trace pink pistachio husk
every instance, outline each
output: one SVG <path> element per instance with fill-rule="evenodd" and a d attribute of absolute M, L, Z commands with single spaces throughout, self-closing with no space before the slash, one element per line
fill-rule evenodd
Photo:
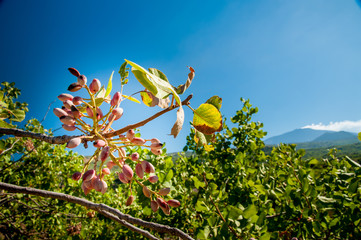
<path fill-rule="evenodd" d="M 54 108 L 53 111 L 53 112 L 56 116 L 60 118 L 60 117 L 64 116 L 68 116 L 67 112 L 62 109 L 58 108 Z"/>
<path fill-rule="evenodd" d="M 161 149 L 164 144 L 162 143 L 153 143 L 150 145 L 151 149 Z"/>
<path fill-rule="evenodd" d="M 99 108 L 97 108 L 96 112 L 97 116 L 97 118 L 99 121 L 102 117 L 103 119 L 103 113 L 101 109 Z"/>
<path fill-rule="evenodd" d="M 115 166 L 117 165 L 114 163 L 114 162 L 110 160 L 107 164 L 107 166 L 110 170 L 111 169 Z"/>
<path fill-rule="evenodd" d="M 125 176 L 123 172 L 119 173 L 118 172 L 118 177 L 121 182 L 126 184 L 130 182 L 130 180 L 128 180 Z"/>
<path fill-rule="evenodd" d="M 155 169 L 153 165 L 147 161 L 142 161 L 141 164 L 144 171 L 144 172 L 149 173 L 155 173 Z"/>
<path fill-rule="evenodd" d="M 163 151 L 161 150 L 163 149 L 155 149 L 151 148 L 151 152 L 155 155 L 161 155 Z"/>
<path fill-rule="evenodd" d="M 73 100 L 73 96 L 71 94 L 63 93 L 64 94 L 60 94 L 58 97 L 59 100 L 63 102 L 67 100 Z"/>
<path fill-rule="evenodd" d="M 115 120 L 117 120 L 121 118 L 123 114 L 123 108 L 118 108 L 120 107 L 113 109 L 112 114 L 115 115 Z"/>
<path fill-rule="evenodd" d="M 116 116 L 111 113 L 108 118 L 108 122 L 111 122 L 116 120 Z"/>
<path fill-rule="evenodd" d="M 65 100 L 63 103 L 63 104 L 65 107 L 65 108 L 70 110 L 72 108 L 70 107 L 74 105 L 72 101 L 73 100 Z"/>
<path fill-rule="evenodd" d="M 72 100 L 74 105 L 80 105 L 82 103 L 83 99 L 81 97 L 77 96 L 72 99 L 74 100 Z"/>
<path fill-rule="evenodd" d="M 155 143 L 161 143 L 159 139 L 155 138 L 153 138 L 150 140 L 152 144 Z"/>
<path fill-rule="evenodd" d="M 101 86 L 101 84 L 99 80 L 97 79 L 93 79 L 89 86 L 90 91 L 93 93 L 97 93 L 99 90 Z"/>
<path fill-rule="evenodd" d="M 69 116 L 63 116 L 59 118 L 61 122 L 67 125 L 75 125 L 75 119 L 73 117 Z"/>
<path fill-rule="evenodd" d="M 160 189 L 158 193 L 159 193 L 159 195 L 165 196 L 170 193 L 170 190 L 172 189 L 168 188 L 162 188 L 164 189 Z"/>
<path fill-rule="evenodd" d="M 121 100 L 121 96 L 120 92 L 116 92 L 113 96 L 113 97 L 110 103 L 111 106 L 118 106 L 118 104 L 119 104 Z"/>
<path fill-rule="evenodd" d="M 73 138 L 70 140 L 68 142 L 66 146 L 68 148 L 74 148 L 78 146 L 81 142 L 81 138 L 77 137 L 78 138 Z"/>
<path fill-rule="evenodd" d="M 93 177 L 94 179 L 95 174 L 95 170 L 93 169 L 91 169 L 87 171 L 83 174 L 82 180 L 85 182 L 86 181 L 90 181 Z"/>
<path fill-rule="evenodd" d="M 170 214 L 170 210 L 169 206 L 165 201 L 165 200 L 161 198 L 157 198 L 157 202 L 159 206 L 166 215 L 169 215 Z"/>
<path fill-rule="evenodd" d="M 168 200 L 167 202 L 169 206 L 174 207 L 179 207 L 181 205 L 179 201 L 174 199 L 170 199 L 172 200 Z"/>
<path fill-rule="evenodd" d="M 151 202 L 151 210 L 152 208 L 153 212 L 157 212 L 159 208 L 159 206 L 157 202 L 153 200 Z"/>
<path fill-rule="evenodd" d="M 124 148 L 120 148 L 120 157 L 125 157 L 126 155 L 126 150 L 125 152 Z"/>
<path fill-rule="evenodd" d="M 92 189 L 90 189 L 85 186 L 85 182 L 84 181 L 81 185 L 81 187 L 85 195 L 89 194 L 91 190 Z"/>
<path fill-rule="evenodd" d="M 156 175 L 152 175 L 154 176 L 151 176 L 148 178 L 149 182 L 154 183 L 156 183 L 158 181 L 158 177 Z"/>
<path fill-rule="evenodd" d="M 87 79 L 85 75 L 79 75 L 77 79 L 77 82 L 82 86 L 86 85 L 87 81 Z"/>
<path fill-rule="evenodd" d="M 137 152 L 135 152 L 131 154 L 131 160 L 136 161 L 139 159 L 139 153 Z"/>
<path fill-rule="evenodd" d="M 151 197 L 151 193 L 149 189 L 144 185 L 143 188 L 143 193 L 146 197 L 150 198 Z"/>
<path fill-rule="evenodd" d="M 133 177 L 133 171 L 129 165 L 125 164 L 124 164 L 122 169 L 125 176 L 128 180 L 131 180 Z"/>
<path fill-rule="evenodd" d="M 135 133 L 133 129 L 131 129 L 127 131 L 126 136 L 130 141 L 134 138 Z"/>
<path fill-rule="evenodd" d="M 109 175 L 110 173 L 110 169 L 108 168 L 103 168 L 102 171 L 103 174 Z"/>
<path fill-rule="evenodd" d="M 77 109 L 73 104 L 71 107 L 71 109 L 72 115 L 76 118 L 80 118 L 81 116 L 81 114 L 79 110 L 78 111 L 78 107 Z"/>
<path fill-rule="evenodd" d="M 83 175 L 79 172 L 75 172 L 72 176 L 72 179 L 76 181 L 80 180 L 80 179 L 82 176 Z"/>
<path fill-rule="evenodd" d="M 144 171 L 141 164 L 138 163 L 136 166 L 135 171 L 136 169 L 136 173 L 139 178 L 143 179 L 144 175 Z"/>
<path fill-rule="evenodd" d="M 110 150 L 109 146 L 105 146 L 102 150 L 100 154 L 100 160 L 103 162 L 108 158 L 110 154 Z"/>
<path fill-rule="evenodd" d="M 97 148 L 99 148 L 105 146 L 106 142 L 105 144 L 105 141 L 99 139 L 99 140 L 94 141 L 93 146 Z"/>
<path fill-rule="evenodd" d="M 95 177 L 96 179 L 96 175 L 94 178 L 88 181 L 83 181 L 84 186 L 89 189 L 92 190 L 90 189 L 94 189 L 93 185 L 93 181 L 92 181 Z"/>
<path fill-rule="evenodd" d="M 73 68 L 68 68 L 69 72 L 73 75 L 77 77 L 81 76 L 80 75 L 79 71 L 77 69 Z"/>
<path fill-rule="evenodd" d="M 68 125 L 64 124 L 62 125 L 63 129 L 64 129 L 68 131 L 73 131 L 77 128 L 73 125 Z"/>
<path fill-rule="evenodd" d="M 133 195 L 130 195 L 127 200 L 126 205 L 126 206 L 130 206 L 133 202 L 135 198 Z"/>
<path fill-rule="evenodd" d="M 101 184 L 101 179 L 97 176 L 95 176 L 91 181 L 92 186 L 94 189 L 95 190 L 98 192 L 102 191 L 101 190 L 102 185 Z"/>
<path fill-rule="evenodd" d="M 103 180 L 101 180 L 102 188 L 101 186 L 101 191 L 100 191 L 103 195 L 107 190 L 108 186 L 106 182 Z"/>
<path fill-rule="evenodd" d="M 82 87 L 82 85 L 77 82 L 70 84 L 67 90 L 71 92 L 75 92 L 81 89 Z"/>
<path fill-rule="evenodd" d="M 132 141 L 131 139 L 131 143 L 132 143 L 139 146 L 144 145 L 146 141 L 142 138 L 138 137 L 133 137 Z"/>
<path fill-rule="evenodd" d="M 88 108 L 87 106 L 86 111 L 89 117 L 93 117 L 93 111 L 89 106 Z"/>

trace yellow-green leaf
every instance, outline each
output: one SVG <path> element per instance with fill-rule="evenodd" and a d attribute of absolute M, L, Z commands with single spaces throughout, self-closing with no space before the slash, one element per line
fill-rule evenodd
<path fill-rule="evenodd" d="M 112 80 L 114 72 L 115 71 L 113 71 L 109 79 L 105 95 L 105 99 L 111 92 L 112 88 Z"/>
<path fill-rule="evenodd" d="M 200 105 L 198 109 L 195 110 L 193 120 L 193 126 L 199 131 L 205 134 L 209 135 L 221 130 L 222 128 L 222 118 L 221 114 L 218 110 L 214 105 L 207 103 L 205 103 Z"/>
<path fill-rule="evenodd" d="M 130 96 L 124 95 L 125 94 L 122 95 L 124 99 L 128 99 L 132 101 L 140 104 L 140 101 L 135 98 L 134 98 Z"/>

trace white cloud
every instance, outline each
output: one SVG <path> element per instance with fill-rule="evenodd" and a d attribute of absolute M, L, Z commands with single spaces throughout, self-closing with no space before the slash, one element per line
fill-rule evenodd
<path fill-rule="evenodd" d="M 340 131 L 357 132 L 361 132 L 361 120 L 356 121 L 352 121 L 344 120 L 346 121 L 334 122 L 329 122 L 331 123 L 324 125 L 326 124 L 321 123 L 317 124 L 313 124 L 302 127 L 303 128 L 308 128 L 317 130 L 321 130 Z"/>

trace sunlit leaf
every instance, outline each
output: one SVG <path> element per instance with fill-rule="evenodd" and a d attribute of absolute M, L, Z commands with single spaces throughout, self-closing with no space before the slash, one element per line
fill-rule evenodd
<path fill-rule="evenodd" d="M 140 101 L 135 98 L 133 98 L 133 97 L 122 94 L 122 95 L 124 99 L 128 99 L 132 101 L 140 104 Z"/>
<path fill-rule="evenodd" d="M 193 126 L 199 131 L 205 134 L 210 135 L 222 129 L 222 117 L 220 113 L 216 107 L 211 104 L 207 103 L 205 103 L 200 105 L 198 109 L 196 109 L 194 114 L 193 121 Z"/>
<path fill-rule="evenodd" d="M 0 119 L 0 127 L 5 128 L 11 128 L 15 127 L 15 126 L 4 121 Z"/>
<path fill-rule="evenodd" d="M 221 98 L 217 96 L 214 96 L 210 98 L 205 102 L 211 104 L 217 108 L 219 111 L 222 105 L 222 98 Z"/>
<path fill-rule="evenodd" d="M 148 68 L 149 72 L 163 80 L 167 82 L 169 82 L 165 74 L 159 70 L 154 68 Z"/>
<path fill-rule="evenodd" d="M 105 95 L 105 99 L 111 92 L 112 88 L 112 80 L 114 72 L 115 71 L 113 71 L 109 79 Z"/>

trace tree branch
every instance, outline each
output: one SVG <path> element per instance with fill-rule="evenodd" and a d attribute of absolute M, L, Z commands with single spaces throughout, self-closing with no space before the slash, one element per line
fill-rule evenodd
<path fill-rule="evenodd" d="M 4 134 L 7 135 L 12 135 L 18 137 L 28 137 L 33 139 L 37 139 L 51 144 L 64 144 L 73 138 L 79 137 L 83 137 L 83 140 L 92 140 L 94 137 L 81 135 L 71 136 L 66 135 L 60 136 L 49 136 L 44 134 L 31 132 L 13 128 L 0 128 L 0 135 Z M 143 126 L 149 122 L 170 111 L 180 106 L 178 105 L 173 105 L 163 110 L 144 120 L 134 124 L 129 125 L 116 131 L 104 134 L 103 136 L 106 138 L 113 137 L 124 133 L 131 129 L 137 128 Z M 188 105 L 190 100 L 193 96 L 191 93 L 183 102 L 182 100 L 182 105 Z"/>
<path fill-rule="evenodd" d="M 9 192 L 16 193 L 21 193 L 39 196 L 47 198 L 52 198 L 61 200 L 73 203 L 87 207 L 89 209 L 95 210 L 104 215 L 104 213 L 112 214 L 120 220 L 128 222 L 129 223 L 123 226 L 128 227 L 132 224 L 136 224 L 162 233 L 168 233 L 179 237 L 183 239 L 191 240 L 194 239 L 179 229 L 165 225 L 149 222 L 139 219 L 123 213 L 116 209 L 103 204 L 97 204 L 87 200 L 69 195 L 65 194 L 48 191 L 27 187 L 23 187 L 11 184 L 0 182 L 0 188 Z M 144 234 L 151 234 L 144 230 L 137 228 L 134 226 L 129 230 L 135 231 L 145 236 Z M 120 221 L 116 221 L 123 225 L 124 222 Z M 152 239 L 156 239 L 153 235 Z M 107 216 L 112 217 L 111 215 Z"/>

